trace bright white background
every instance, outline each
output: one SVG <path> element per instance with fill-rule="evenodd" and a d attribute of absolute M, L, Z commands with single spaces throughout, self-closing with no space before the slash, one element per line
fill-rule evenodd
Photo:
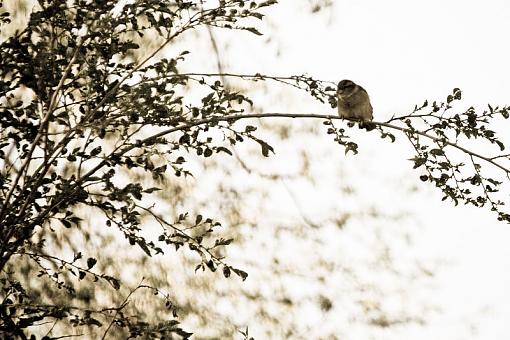
<path fill-rule="evenodd" d="M 241 230 L 248 241 L 232 247 L 229 257 L 237 260 L 251 274 L 243 289 L 259 292 L 271 302 L 258 300 L 281 327 L 296 321 L 297 332 L 288 338 L 405 339 L 510 339 L 510 275 L 510 226 L 498 222 L 490 211 L 455 206 L 450 202 L 440 202 L 441 195 L 433 186 L 419 181 L 420 171 L 412 171 L 411 151 L 402 135 L 394 145 L 353 130 L 360 145 L 360 155 L 346 157 L 316 123 L 271 120 L 260 123 L 269 130 L 287 127 L 294 133 L 286 141 L 267 134 L 277 153 L 268 160 L 255 155 L 256 149 L 239 149 L 239 154 L 251 168 L 266 174 L 297 174 L 293 179 L 270 182 L 235 167 L 222 173 L 237 189 L 252 193 L 241 198 L 244 214 L 255 225 Z M 506 1 L 334 1 L 331 7 L 312 15 L 305 1 L 284 0 L 267 11 L 266 22 L 259 28 L 265 35 L 261 38 L 215 30 L 225 70 L 229 72 L 281 75 L 306 74 L 319 79 L 336 81 L 347 78 L 362 84 L 372 97 L 375 120 L 383 121 L 395 114 L 405 114 L 425 100 L 444 100 L 455 86 L 463 90 L 462 107 L 474 106 L 483 111 L 490 102 L 492 106 L 510 104 L 510 46 L 508 39 L 510 24 L 510 4 Z M 262 112 L 334 113 L 327 105 L 320 105 L 307 95 L 276 86 L 264 90 L 255 88 L 254 93 Z M 268 332 L 244 303 L 226 302 L 217 304 L 221 314 L 232 315 L 239 325 L 249 324 L 256 339 L 286 337 L 281 334 Z M 370 325 L 360 315 L 371 314 L 362 312 L 364 304 L 379 304 L 384 313 L 401 321 L 387 328 Z M 334 308 L 324 313 L 317 306 L 317 296 L 327 296 Z M 283 293 L 295 303 L 288 310 L 273 302 Z M 308 179 L 300 172 L 302 152 L 309 156 Z M 335 227 L 334 217 L 345 213 L 350 216 L 343 229 Z M 358 282 L 347 283 L 345 268 L 354 272 Z M 508 121 L 496 128 L 504 136 L 510 126 Z M 303 216 L 321 226 L 315 229 L 303 222 Z M 200 64 L 214 72 L 216 63 Z M 196 183 L 203 190 L 211 185 L 211 177 L 206 184 Z M 201 197 L 205 202 L 212 193 L 207 192 Z M 270 267 L 277 274 L 275 278 L 268 273 Z M 208 46 L 208 37 L 204 37 L 204 49 Z M 359 290 L 360 284 L 369 288 Z"/>

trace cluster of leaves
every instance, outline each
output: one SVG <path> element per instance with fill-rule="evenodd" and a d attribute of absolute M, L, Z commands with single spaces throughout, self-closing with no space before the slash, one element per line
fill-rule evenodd
<path fill-rule="evenodd" d="M 478 207 L 489 205 L 491 210 L 496 212 L 498 221 L 510 222 L 510 214 L 502 209 L 506 202 L 497 196 L 506 180 L 510 179 L 510 155 L 503 153 L 505 145 L 490 125 L 496 125 L 496 119 L 508 119 L 510 115 L 510 106 L 492 107 L 489 103 L 487 111 L 479 112 L 472 106 L 460 113 L 454 109 L 455 102 L 462 100 L 462 91 L 456 87 L 444 102 L 424 102 L 421 106 L 417 106 L 408 114 L 396 117 L 394 116 L 386 122 L 366 122 L 358 124 L 360 128 L 379 133 L 381 138 L 395 142 L 396 138 L 392 130 L 403 132 L 412 145 L 416 154 L 411 159 L 414 163 L 414 169 L 423 168 L 426 173 L 420 176 L 420 180 L 432 182 L 444 193 L 443 200 L 451 199 L 457 205 L 460 201 Z M 292 77 L 271 77 L 258 75 L 262 79 L 275 80 L 298 88 L 307 92 L 313 97 L 323 103 L 328 102 L 332 108 L 336 107 L 336 97 L 330 82 L 320 81 L 306 76 Z M 351 150 L 354 154 L 358 154 L 358 144 L 350 137 L 345 128 L 335 126 L 334 121 L 338 117 L 323 115 L 303 115 L 281 114 L 287 117 L 310 117 L 325 118 L 324 124 L 327 128 L 327 134 L 333 135 L 336 143 L 343 146 L 346 154 Z M 483 151 L 474 151 L 464 146 L 471 140 L 477 140 L 478 148 L 483 147 Z M 497 147 L 494 155 L 486 156 L 487 148 L 484 141 Z M 487 166 L 504 176 L 488 175 L 483 171 Z M 455 161 L 451 154 L 457 151 L 462 161 Z M 355 122 L 348 122 L 347 127 L 353 127 Z M 251 77 L 246 75 L 238 75 L 243 78 Z"/>
<path fill-rule="evenodd" d="M 411 159 L 414 163 L 414 169 L 423 168 L 425 173 L 420 176 L 420 180 L 432 182 L 444 193 L 443 200 L 450 199 L 457 205 L 460 201 L 477 207 L 482 207 L 488 204 L 491 210 L 497 213 L 497 220 L 510 222 L 510 215 L 503 210 L 504 202 L 496 196 L 504 182 L 510 178 L 510 167 L 500 162 L 509 161 L 510 155 L 501 153 L 490 156 L 484 156 L 488 145 L 496 145 L 495 152 L 502 152 L 506 149 L 504 143 L 491 128 L 490 123 L 499 118 L 508 119 L 510 114 L 510 107 L 493 107 L 488 104 L 488 110 L 479 113 L 472 106 L 460 113 L 454 111 L 453 103 L 461 99 L 461 93 L 460 89 L 454 89 L 444 102 L 429 104 L 426 100 L 421 107 L 416 107 L 411 114 L 400 117 L 393 117 L 389 122 L 396 120 L 403 121 L 406 126 L 405 133 L 417 154 Z M 472 151 L 462 146 L 470 139 L 477 140 L 479 145 L 484 145 L 483 153 Z M 465 155 L 458 162 L 453 154 L 445 148 L 456 149 Z M 483 171 L 487 168 L 481 164 L 492 166 L 497 172 L 492 171 Z M 503 178 L 496 177 L 498 172 L 505 174 Z M 494 175 L 487 175 L 489 172 Z"/>
<path fill-rule="evenodd" d="M 328 8 L 332 7 L 334 3 L 333 2 L 332 0 L 308 0 L 312 13 L 316 13 Z"/>
<path fill-rule="evenodd" d="M 338 128 L 334 126 L 333 120 L 329 119 L 329 120 L 324 121 L 323 125 L 330 126 L 327 130 L 327 134 L 334 135 L 334 141 L 339 144 L 343 146 L 345 150 L 346 156 L 350 150 L 354 154 L 358 154 L 358 144 L 350 140 L 351 138 L 346 133 L 345 128 Z"/>
<path fill-rule="evenodd" d="M 2 167 L 0 174 L 0 266 L 2 289 L 0 310 L 2 314 L 1 331 L 24 337 L 41 321 L 67 321 L 70 326 L 102 327 L 106 324 L 92 315 L 100 314 L 107 319 L 115 312 L 115 321 L 106 328 L 105 335 L 113 325 L 133 336 L 157 337 L 172 333 L 186 338 L 190 335 L 178 328 L 173 304 L 166 301 L 171 310 L 170 321 L 150 325 L 141 320 L 134 321 L 123 312 L 126 302 L 118 307 L 92 308 L 97 302 L 93 298 L 79 299 L 78 282 L 89 279 L 92 286 L 103 280 L 114 290 L 122 290 L 123 282 L 110 274 L 94 272 L 94 266 L 102 260 L 100 256 L 91 256 L 82 264 L 83 253 L 78 250 L 72 260 L 65 260 L 54 246 L 55 233 L 79 232 L 90 227 L 80 214 L 86 208 L 101 216 L 108 230 L 114 229 L 124 235 L 130 245 L 137 246 L 148 256 L 164 253 L 169 244 L 180 250 L 184 245 L 201 259 L 196 269 L 221 270 L 225 278 L 235 274 L 245 280 L 248 274 L 223 262 L 220 249 L 233 241 L 214 235 L 221 223 L 199 215 L 191 219 L 186 211 L 172 221 L 157 214 L 153 208 L 144 204 L 146 196 L 157 195 L 169 174 L 191 176 L 185 167 L 186 155 L 193 151 L 199 156 L 208 157 L 217 152 L 231 153 L 224 143 L 208 136 L 209 129 L 216 127 L 228 135 L 229 140 L 240 141 L 247 137 L 261 144 L 266 155 L 271 148 L 247 130 L 237 131 L 230 126 L 234 121 L 215 122 L 215 118 L 241 113 L 251 102 L 245 95 L 226 90 L 219 81 L 207 82 L 204 77 L 179 74 L 178 66 L 189 52 L 183 51 L 174 58 L 158 58 L 157 54 L 187 31 L 206 25 L 248 31 L 260 35 L 249 19 L 262 19 L 261 10 L 277 1 L 222 0 L 212 7 L 204 7 L 203 1 L 137 1 L 121 5 L 116 1 L 40 1 L 31 14 L 27 26 L 1 43 L 0 96 L 0 163 Z M 139 62 L 133 53 L 139 49 L 139 40 L 146 35 L 156 35 L 161 43 Z M 157 240 L 148 239 L 143 233 L 145 216 L 163 228 Z M 207 92 L 199 102 L 186 101 L 186 93 L 194 86 Z M 71 307 L 54 298 L 51 290 L 62 291 L 68 301 L 78 301 L 86 307 Z M 125 178 L 141 176 L 149 172 L 150 186 L 141 183 L 126 183 Z M 31 293 L 38 285 L 51 284 L 48 292 Z M 22 263 L 29 272 L 23 279 L 17 269 Z M 2 13 L 2 24 L 9 23 L 9 13 Z"/>
<path fill-rule="evenodd" d="M 154 338 L 166 335 L 178 335 L 185 339 L 189 338 L 193 334 L 183 330 L 176 319 L 177 315 L 175 307 L 167 295 L 150 286 L 140 284 L 128 293 L 127 297 L 119 306 L 94 309 L 72 305 L 63 301 L 51 304 L 35 303 L 30 295 L 19 281 L 0 278 L 4 299 L 0 313 L 4 322 L 0 325 L 0 334 L 26 339 L 25 330 L 35 326 L 43 320 L 53 320 L 53 327 L 60 321 L 68 322 L 70 326 L 75 327 L 85 326 L 99 328 L 105 326 L 104 338 L 113 324 L 126 330 L 130 337 L 134 338 L 141 336 Z M 148 324 L 136 314 L 130 316 L 124 313 L 132 294 L 141 289 L 149 290 L 154 295 L 163 296 L 166 308 L 172 315 L 173 319 L 160 322 L 156 324 Z M 93 298 L 88 294 L 78 294 L 74 291 L 75 300 L 84 300 Z M 51 339 L 49 331 L 42 339 Z M 30 339 L 36 339 L 33 334 Z"/>
<path fill-rule="evenodd" d="M 501 188 L 510 177 L 510 155 L 504 153 L 505 144 L 491 127 L 497 119 L 508 119 L 510 115 L 510 106 L 494 107 L 488 104 L 488 109 L 480 113 L 472 106 L 460 113 L 454 109 L 455 102 L 462 99 L 462 91 L 456 87 L 444 102 L 425 102 L 420 106 L 416 106 L 410 114 L 391 118 L 386 122 L 360 123 L 360 127 L 379 132 L 381 138 L 388 138 L 393 142 L 397 139 L 391 130 L 403 132 L 413 147 L 415 154 L 411 159 L 414 169 L 424 169 L 420 180 L 432 183 L 444 193 L 442 200 L 451 199 L 456 206 L 460 202 L 477 207 L 489 206 L 497 215 L 498 220 L 510 223 L 510 214 L 504 210 L 505 201 L 499 195 Z M 335 136 L 335 141 L 344 147 L 346 155 L 349 151 L 358 154 L 358 146 L 346 133 L 345 128 L 336 128 L 330 118 L 323 123 L 328 126 L 327 133 Z M 475 147 L 483 148 L 483 151 L 474 151 L 464 146 L 471 140 L 477 140 Z M 487 144 L 495 146 L 495 155 L 487 156 Z M 353 122 L 347 124 L 352 127 Z"/>

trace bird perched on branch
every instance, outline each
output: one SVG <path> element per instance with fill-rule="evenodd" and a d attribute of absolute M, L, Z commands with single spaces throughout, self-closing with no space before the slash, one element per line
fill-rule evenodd
<path fill-rule="evenodd" d="M 349 80 L 343 80 L 339 82 L 337 89 L 338 113 L 341 118 L 345 118 L 364 122 L 373 120 L 373 111 L 368 94 L 362 87 Z"/>

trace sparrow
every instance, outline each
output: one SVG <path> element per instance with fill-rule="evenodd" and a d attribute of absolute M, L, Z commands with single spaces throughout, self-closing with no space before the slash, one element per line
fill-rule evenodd
<path fill-rule="evenodd" d="M 338 83 L 337 92 L 337 101 L 338 115 L 342 118 L 352 119 L 365 122 L 373 120 L 373 111 L 368 94 L 362 87 L 349 80 L 343 80 Z"/>

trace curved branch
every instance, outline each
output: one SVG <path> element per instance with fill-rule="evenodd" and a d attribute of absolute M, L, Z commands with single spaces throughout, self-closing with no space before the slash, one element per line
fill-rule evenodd
<path fill-rule="evenodd" d="M 336 115 L 312 114 L 273 113 L 262 113 L 260 114 L 247 114 L 222 117 L 212 117 L 199 120 L 160 132 L 143 140 L 142 143 L 145 143 L 153 139 L 178 131 L 182 131 L 195 126 L 216 122 L 225 121 L 233 121 L 250 118 L 270 118 L 274 117 L 283 118 L 302 118 L 337 119 L 343 119 Z M 383 126 L 406 133 L 417 134 L 432 140 L 436 142 L 440 141 L 447 145 L 458 149 L 469 155 L 483 160 L 503 170 L 506 174 L 510 174 L 510 168 L 507 168 L 494 161 L 494 158 L 489 158 L 467 149 L 453 142 L 446 141 L 442 138 L 433 136 L 429 134 L 416 130 L 399 126 L 384 122 L 374 122 L 376 121 L 370 123 L 380 126 Z M 121 153 L 121 155 L 135 147 L 130 145 L 129 149 Z"/>
<path fill-rule="evenodd" d="M 102 340 L 105 339 L 108 332 L 114 323 L 116 318 L 119 313 L 119 311 L 123 309 L 129 302 L 131 295 L 139 289 L 143 287 L 142 284 L 144 280 L 144 278 L 143 277 L 139 284 L 136 288 L 132 289 L 123 301 L 118 307 L 114 309 L 115 313 L 112 319 L 104 333 L 102 337 L 101 338 Z"/>
<path fill-rule="evenodd" d="M 185 131 L 193 127 L 211 123 L 222 122 L 234 122 L 241 119 L 258 118 L 306 118 L 332 120 L 338 120 L 343 119 L 336 115 L 314 114 L 273 113 L 261 113 L 257 114 L 242 114 L 220 117 L 216 116 L 208 118 L 200 119 L 165 130 L 139 141 L 135 144 L 129 145 L 122 148 L 120 146 L 115 149 L 97 165 L 79 179 L 70 190 L 76 189 L 82 183 L 95 174 L 100 169 L 107 165 L 109 160 L 114 156 L 119 157 L 134 149 L 142 146 L 151 142 L 155 139 L 179 131 Z M 442 138 L 436 137 L 420 131 L 391 124 L 384 122 L 371 122 L 372 124 L 382 126 L 400 131 L 404 133 L 415 134 L 425 137 L 434 141 L 440 141 L 446 145 L 453 147 L 469 155 L 483 160 L 501 169 L 509 176 L 510 172 L 510 168 L 507 168 L 490 158 L 486 157 L 452 142 L 447 141 Z M 63 202 L 64 198 L 49 207 L 38 216 L 31 224 L 36 224 L 43 219 L 53 209 L 58 206 Z"/>
<path fill-rule="evenodd" d="M 434 141 L 435 142 L 440 141 L 446 145 L 456 148 L 469 155 L 483 160 L 503 170 L 506 174 L 510 174 L 510 168 L 507 168 L 500 164 L 494 161 L 494 157 L 492 158 L 486 157 L 475 152 L 465 148 L 455 143 L 443 139 L 445 138 L 436 137 L 426 133 L 417 130 L 406 128 L 383 122 L 372 122 L 377 125 L 382 126 L 394 129 L 399 130 L 406 133 L 417 134 L 425 137 Z"/>

